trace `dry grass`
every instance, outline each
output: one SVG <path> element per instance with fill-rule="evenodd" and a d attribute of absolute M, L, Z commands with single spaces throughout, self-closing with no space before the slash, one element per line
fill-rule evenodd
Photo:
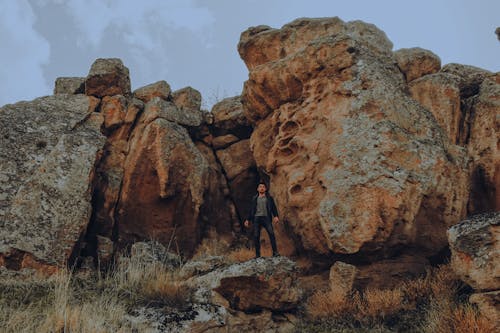
<path fill-rule="evenodd" d="M 388 290 L 368 289 L 362 292 L 354 291 L 346 295 L 340 290 L 318 291 L 309 298 L 306 307 L 306 312 L 309 318 L 314 322 L 336 321 L 337 323 L 356 322 L 358 326 L 366 328 L 378 328 L 390 321 L 394 321 L 398 316 L 406 320 L 414 321 L 411 325 L 415 331 L 432 333 L 467 332 L 493 332 L 493 326 L 470 304 L 459 300 L 459 296 L 462 291 L 462 285 L 449 266 L 445 265 L 435 269 L 429 270 L 425 277 L 408 281 L 397 288 Z"/>
<path fill-rule="evenodd" d="M 145 263 L 125 257 L 119 263 L 115 270 L 106 275 L 74 276 L 69 271 L 63 271 L 45 280 L 33 276 L 23 281 L 12 278 L 3 278 L 0 282 L 0 321 L 2 325 L 2 332 L 129 332 L 137 328 L 125 318 L 132 310 L 142 306 L 172 306 L 181 309 L 190 303 L 191 292 L 177 278 L 177 273 L 156 262 Z"/>

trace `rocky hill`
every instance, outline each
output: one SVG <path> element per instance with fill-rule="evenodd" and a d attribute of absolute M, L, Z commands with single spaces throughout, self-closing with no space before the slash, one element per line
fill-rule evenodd
<path fill-rule="evenodd" d="M 479 292 L 475 298 L 489 316 L 498 322 L 498 291 L 500 287 L 498 223 L 500 207 L 500 157 L 499 148 L 500 74 L 465 65 L 441 63 L 438 55 L 420 48 L 394 50 L 386 35 L 375 26 L 360 21 L 344 22 L 338 18 L 298 19 L 277 30 L 263 25 L 243 31 L 237 48 L 250 73 L 241 95 L 219 101 L 210 112 L 201 109 L 201 94 L 190 86 L 173 92 L 165 80 L 131 91 L 129 71 L 119 59 L 96 59 L 86 77 L 57 79 L 53 95 L 1 107 L 0 115 L 0 265 L 11 271 L 30 269 L 51 274 L 65 267 L 83 267 L 89 264 L 107 267 L 137 242 L 154 240 L 187 260 L 209 241 L 229 244 L 228 250 L 249 243 L 242 224 L 259 179 L 269 182 L 282 222 L 275 225 L 280 253 L 301 264 L 300 276 L 328 274 L 333 264 L 353 267 L 352 288 L 392 288 L 405 279 L 419 277 L 432 265 L 447 262 L 452 251 L 454 267 L 463 280 Z M 252 289 L 262 286 L 243 273 L 217 272 L 192 280 L 227 299 L 226 308 L 249 313 L 261 310 L 285 313 L 295 310 L 303 292 L 297 289 L 295 263 L 283 261 L 284 268 L 268 281 L 260 297 L 252 296 Z M 267 275 L 254 262 L 250 276 Z M 273 281 L 287 280 L 286 288 L 278 288 Z M 247 282 L 254 288 L 241 289 Z"/>

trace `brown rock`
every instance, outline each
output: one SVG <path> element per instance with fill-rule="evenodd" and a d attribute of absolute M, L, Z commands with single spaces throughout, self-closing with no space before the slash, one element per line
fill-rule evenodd
<path fill-rule="evenodd" d="M 412 97 L 416 100 L 423 106 L 433 113 L 438 123 L 445 132 L 451 143 L 458 144 L 462 141 L 468 129 L 463 127 L 465 119 L 461 109 L 460 78 L 456 75 L 445 73 L 436 73 L 438 74 L 427 75 L 410 83 L 409 87 Z"/>
<path fill-rule="evenodd" d="M 500 27 L 497 27 L 495 31 L 495 35 L 496 34 L 499 41 L 500 41 Z"/>
<path fill-rule="evenodd" d="M 470 285 L 477 291 L 487 291 L 500 289 L 500 267 L 498 264 L 500 261 L 500 212 L 475 215 L 448 229 L 448 238 L 452 255 L 452 267 L 459 277 L 465 282 Z"/>
<path fill-rule="evenodd" d="M 497 290 L 492 292 L 480 293 L 474 294 L 470 296 L 469 301 L 477 305 L 481 313 L 494 324 L 496 329 L 500 329 L 500 291 Z"/>
<path fill-rule="evenodd" d="M 461 97 L 464 98 L 472 96 L 479 92 L 479 87 L 485 78 L 493 74 L 492 73 L 483 69 L 474 66 L 458 64 L 454 63 L 450 63 L 442 67 L 440 72 L 445 73 L 456 75 L 461 79 L 459 83 L 460 87 Z"/>
<path fill-rule="evenodd" d="M 184 126 L 193 127 L 198 127 L 202 125 L 203 121 L 203 115 L 200 110 L 189 108 L 179 109 L 174 103 L 163 100 L 158 97 L 155 97 L 147 103 L 145 107 L 145 113 L 146 117 L 144 121 L 146 124 L 158 118 L 161 118 Z"/>
<path fill-rule="evenodd" d="M 113 96 L 105 96 L 102 100 L 101 112 L 103 113 L 104 117 L 104 125 L 107 130 L 111 130 L 116 128 L 123 124 L 126 115 L 127 101 L 125 97 L 121 95 L 115 95 Z"/>
<path fill-rule="evenodd" d="M 251 158 L 252 154 L 250 150 L 249 140 L 243 140 L 234 144 L 223 150 L 216 151 L 216 155 L 220 161 L 229 181 L 233 179 L 244 171 L 249 169 L 255 166 L 255 161 Z"/>
<path fill-rule="evenodd" d="M 228 133 L 233 134 L 242 139 L 249 138 L 252 130 L 251 124 L 245 116 L 240 96 L 234 96 L 236 97 L 227 98 L 214 105 L 210 113 L 214 116 L 213 126 L 213 130 L 216 135 L 220 136 Z"/>
<path fill-rule="evenodd" d="M 239 141 L 239 138 L 232 134 L 228 134 L 226 135 L 220 136 L 213 138 L 212 142 L 212 146 L 216 149 L 223 149 L 236 142 Z"/>
<path fill-rule="evenodd" d="M 471 189 L 469 201 L 469 214 L 491 211 L 500 211 L 500 190 L 498 189 L 500 182 L 500 148 L 498 144 L 500 141 L 500 120 L 499 116 L 500 104 L 500 81 L 495 79 L 495 75 L 489 78 L 484 80 L 480 87 L 478 95 L 472 100 L 469 135 L 467 144 L 467 148 L 472 160 L 470 177 L 471 185 Z M 498 80 L 500 75 L 496 76 Z"/>
<path fill-rule="evenodd" d="M 85 82 L 85 94 L 95 96 L 100 98 L 105 96 L 122 95 L 130 95 L 131 93 L 129 71 L 127 67 L 125 67 L 120 59 L 114 58 L 103 59 L 99 58 L 93 63 Z"/>
<path fill-rule="evenodd" d="M 153 97 L 158 97 L 164 100 L 168 100 L 170 96 L 171 90 L 170 85 L 166 81 L 162 80 L 155 83 L 147 85 L 143 87 L 136 89 L 133 93 L 134 97 L 139 99 L 145 103 L 149 102 Z"/>
<path fill-rule="evenodd" d="M 245 113 L 256 125 L 251 137 L 251 148 L 258 167 L 270 176 L 272 192 L 277 200 L 282 219 L 299 242 L 297 246 L 320 253 L 370 253 L 406 246 L 416 246 L 422 255 L 432 255 L 447 246 L 446 229 L 464 216 L 468 190 L 465 154 L 461 150 L 447 144 L 434 117 L 407 95 L 405 80 L 393 60 L 389 41 L 373 25 L 347 24 L 335 19 L 300 20 L 279 30 L 250 29 L 242 34 L 238 50 L 250 71 L 242 95 Z"/>
<path fill-rule="evenodd" d="M 330 269 L 329 279 L 330 285 L 331 290 L 340 290 L 345 296 L 352 290 L 356 277 L 358 273 L 356 266 L 352 265 L 339 261 L 337 261 Z"/>
<path fill-rule="evenodd" d="M 61 77 L 56 79 L 55 84 L 54 90 L 54 94 L 81 94 L 85 93 L 85 77 Z"/>
<path fill-rule="evenodd" d="M 2 190 L 0 197 L 0 253 L 4 253 L 13 266 L 20 268 L 27 267 L 39 268 L 49 265 L 64 266 L 69 259 L 86 229 L 91 213 L 91 198 L 95 164 L 99 159 L 105 140 L 100 131 L 103 120 L 102 115 L 94 112 L 93 98 L 82 95 L 70 95 L 62 94 L 37 99 L 33 101 L 7 105 L 0 109 L 0 186 Z M 14 253 L 23 253 L 18 257 Z"/>
<path fill-rule="evenodd" d="M 168 103 L 156 97 L 148 103 L 132 134 L 129 144 L 129 151 L 125 163 L 121 194 L 116 215 L 118 225 L 120 245 L 140 240 L 154 239 L 163 244 L 175 243 L 184 255 L 190 255 L 200 240 L 202 230 L 199 219 L 200 208 L 204 201 L 205 190 L 208 186 L 209 166 L 206 160 L 191 140 L 185 128 L 162 117 L 170 115 L 159 112 L 153 117 L 150 113 L 159 111 L 151 107 L 151 103 Z"/>
<path fill-rule="evenodd" d="M 426 75 L 435 73 L 439 71 L 441 67 L 441 61 L 439 57 L 432 52 L 421 48 L 416 47 L 414 48 L 406 48 L 400 49 L 394 53 L 398 66 L 405 75 L 407 83 Z"/>
<path fill-rule="evenodd" d="M 174 103 L 179 109 L 184 110 L 190 110 L 199 111 L 201 107 L 201 96 L 200 92 L 196 90 L 191 87 L 186 87 L 176 91 L 172 93 L 172 98 Z"/>
<path fill-rule="evenodd" d="M 288 311 L 297 308 L 300 295 L 296 281 L 297 271 L 293 262 L 283 256 L 276 258 L 263 258 L 232 265 L 228 267 L 215 270 L 205 275 L 189 279 L 188 284 L 198 286 L 194 300 L 204 302 L 216 299 L 216 295 L 207 291 L 212 291 L 221 296 L 227 301 L 230 308 L 243 311 L 271 310 L 272 311 Z"/>

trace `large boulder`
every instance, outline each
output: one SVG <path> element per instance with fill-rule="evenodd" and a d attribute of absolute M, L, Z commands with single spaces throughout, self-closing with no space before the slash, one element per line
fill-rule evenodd
<path fill-rule="evenodd" d="M 162 80 L 157 82 L 156 82 L 137 89 L 133 93 L 134 97 L 138 98 L 145 103 L 149 102 L 152 98 L 157 97 L 166 100 L 170 97 L 171 91 L 170 85 L 166 81 Z"/>
<path fill-rule="evenodd" d="M 272 193 L 277 200 L 281 214 L 301 247 L 319 253 L 370 253 L 381 251 L 390 254 L 390 250 L 408 246 L 418 248 L 419 256 L 433 255 L 447 246 L 446 229 L 465 216 L 468 190 L 465 151 L 448 143 L 434 117 L 407 95 L 406 81 L 394 61 L 391 42 L 375 26 L 358 21 L 346 23 L 337 18 L 297 20 L 278 29 L 263 27 L 250 28 L 242 34 L 238 49 L 250 72 L 242 94 L 245 115 L 256 125 L 250 140 L 257 166 L 270 176 Z"/>
<path fill-rule="evenodd" d="M 300 299 L 300 294 L 297 283 L 297 271 L 294 262 L 284 257 L 260 258 L 218 269 L 204 275 L 191 278 L 187 283 L 197 287 L 195 294 L 195 300 L 199 302 L 210 302 L 221 303 L 233 309 L 248 312 L 253 312 L 261 310 L 269 310 L 279 312 L 289 311 L 296 308 Z"/>
<path fill-rule="evenodd" d="M 85 94 L 88 95 L 99 97 L 118 95 L 130 95 L 131 93 L 129 71 L 127 67 L 125 67 L 121 60 L 116 58 L 110 58 L 106 59 L 98 58 L 92 65 L 85 82 Z"/>
<path fill-rule="evenodd" d="M 452 254 L 452 259 L 451 263 L 454 270 L 461 279 L 478 291 L 500 290 L 500 267 L 498 264 L 500 261 L 500 212 L 475 215 L 448 229 L 448 237 Z"/>
<path fill-rule="evenodd" d="M 252 130 L 251 124 L 245 116 L 242 104 L 241 103 L 241 96 L 233 96 L 235 97 L 226 98 L 215 104 L 212 109 L 211 112 L 214 118 L 212 130 L 216 136 L 219 136 L 227 134 L 233 134 L 242 139 L 249 138 Z"/>
<path fill-rule="evenodd" d="M 94 112 L 97 104 L 95 98 L 82 95 L 69 95 L 63 94 L 36 99 L 30 102 L 22 102 L 5 106 L 0 109 L 0 184 L 2 190 L 0 197 L 0 255 L 4 263 L 10 268 L 20 269 L 25 267 L 64 266 L 78 248 L 78 244 L 86 230 L 92 211 L 91 198 L 93 190 L 94 168 L 99 159 L 105 143 L 105 138 L 100 131 L 103 120 L 102 115 Z"/>

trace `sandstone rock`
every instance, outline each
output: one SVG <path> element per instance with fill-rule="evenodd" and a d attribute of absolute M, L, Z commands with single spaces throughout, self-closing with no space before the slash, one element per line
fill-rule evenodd
<path fill-rule="evenodd" d="M 123 124 L 126 115 L 127 107 L 127 101 L 125 97 L 121 95 L 115 95 L 113 96 L 106 96 L 102 99 L 101 110 L 104 116 L 104 125 L 106 129 L 111 130 L 116 128 Z"/>
<path fill-rule="evenodd" d="M 356 266 L 352 265 L 339 261 L 337 261 L 330 269 L 329 280 L 331 289 L 334 290 L 336 289 L 342 291 L 343 294 L 346 295 L 352 290 L 356 277 L 358 273 Z"/>
<path fill-rule="evenodd" d="M 179 109 L 184 110 L 188 110 L 199 111 L 201 107 L 201 96 L 200 92 L 196 90 L 191 87 L 186 87 L 176 91 L 172 93 L 172 98 L 174 103 Z"/>
<path fill-rule="evenodd" d="M 470 285 L 477 291 L 487 291 L 500 289 L 500 267 L 498 264 L 500 261 L 500 212 L 475 215 L 469 218 L 456 225 L 452 226 L 448 231 L 448 238 L 452 255 L 452 267 L 459 277 L 465 282 Z"/>
<path fill-rule="evenodd" d="M 500 141 L 500 120 L 499 116 L 500 104 L 500 80 L 496 80 L 494 76 L 484 80 L 480 87 L 478 95 L 472 100 L 469 135 L 467 142 L 467 148 L 472 160 L 470 177 L 471 187 L 469 202 L 469 214 L 491 211 L 500 211 L 500 196 L 498 187 L 500 183 L 500 154 L 498 142 Z M 496 75 L 498 79 L 500 75 Z"/>
<path fill-rule="evenodd" d="M 203 116 L 201 111 L 196 109 L 187 108 L 181 109 L 171 102 L 166 101 L 157 97 L 155 97 L 147 103 L 145 107 L 145 111 L 146 117 L 144 120 L 144 122 L 148 123 L 158 118 L 162 118 L 169 121 L 174 122 L 180 125 L 194 127 L 200 126 L 203 121 Z"/>
<path fill-rule="evenodd" d="M 85 77 L 60 77 L 55 80 L 54 94 L 81 94 L 85 93 Z"/>
<path fill-rule="evenodd" d="M 207 238 L 209 235 L 208 231 L 211 226 L 216 233 L 215 237 L 223 237 L 228 243 L 233 240 L 232 230 L 234 225 L 238 220 L 235 206 L 229 192 L 228 185 L 220 166 L 217 162 L 213 150 L 204 144 L 200 143 L 196 143 L 195 145 L 204 157 L 208 164 L 208 182 L 205 188 L 204 202 L 200 209 L 200 218 L 204 226 L 200 226 L 204 237 Z"/>
<path fill-rule="evenodd" d="M 248 120 L 245 116 L 241 102 L 241 96 L 236 96 L 234 97 L 226 98 L 214 105 L 211 111 L 214 118 L 213 129 L 215 135 L 233 134 L 242 139 L 249 138 L 252 130 L 250 122 Z"/>
<path fill-rule="evenodd" d="M 373 253 L 405 246 L 416 246 L 422 256 L 435 254 L 447 245 L 446 228 L 465 216 L 468 191 L 465 154 L 461 149 L 447 144 L 433 116 L 407 95 L 405 79 L 393 61 L 391 46 L 385 35 L 373 26 L 361 23 L 347 24 L 335 19 L 299 20 L 278 30 L 264 28 L 250 29 L 242 34 L 238 50 L 250 71 L 241 96 L 246 116 L 256 125 L 251 137 L 251 148 L 258 167 L 270 176 L 273 193 L 278 203 L 282 219 L 299 242 L 297 246 L 319 253 Z"/>
<path fill-rule="evenodd" d="M 479 87 L 486 77 L 490 76 L 492 73 L 488 71 L 474 66 L 458 64 L 454 63 L 450 63 L 442 67 L 440 72 L 445 73 L 456 75 L 460 78 L 459 84 L 460 88 L 461 97 L 464 98 L 472 96 L 478 93 Z"/>
<path fill-rule="evenodd" d="M 163 80 L 156 82 L 137 89 L 133 93 L 134 97 L 139 99 L 145 103 L 149 102 L 153 97 L 158 97 L 164 100 L 168 100 L 170 96 L 171 90 L 170 85 L 166 81 Z"/>
<path fill-rule="evenodd" d="M 83 235 L 91 216 L 91 200 L 94 169 L 104 145 L 105 139 L 100 130 L 103 120 L 102 115 L 93 112 L 95 107 L 92 97 L 81 95 L 67 95 L 63 94 L 36 99 L 33 101 L 7 105 L 0 109 L 0 186 L 2 190 L 0 201 L 0 253 L 4 253 L 18 268 L 48 265 L 63 266 L 73 253 L 77 243 Z"/>
<path fill-rule="evenodd" d="M 236 142 L 239 141 L 239 138 L 232 134 L 228 134 L 226 135 L 215 137 L 212 141 L 212 146 L 216 149 L 223 149 Z"/>
<path fill-rule="evenodd" d="M 423 106 L 433 113 L 438 123 L 445 132 L 452 143 L 457 144 L 464 140 L 463 138 L 466 134 L 467 130 L 464 126 L 465 117 L 466 115 L 462 113 L 461 106 L 460 79 L 458 76 L 446 73 L 436 73 L 438 74 L 427 75 L 411 82 L 409 88 L 412 97 L 416 100 Z"/>
<path fill-rule="evenodd" d="M 247 170 L 255 166 L 255 162 L 251 156 L 252 156 L 250 149 L 250 140 L 242 140 L 232 145 L 225 149 L 216 151 L 217 156 L 220 161 L 228 179 L 228 180 L 232 180 L 238 175 Z"/>
<path fill-rule="evenodd" d="M 85 82 L 85 94 L 95 96 L 100 98 L 105 96 L 122 95 L 131 95 L 129 72 L 128 68 L 124 66 L 121 60 L 116 58 L 112 58 L 104 59 L 100 58 L 93 63 Z"/>
<path fill-rule="evenodd" d="M 492 292 L 480 293 L 474 294 L 470 296 L 469 301 L 477 305 L 481 313 L 494 324 L 496 329 L 500 329 L 500 291 L 497 290 Z"/>
<path fill-rule="evenodd" d="M 144 121 L 150 118 L 151 107 L 146 106 L 146 111 L 141 115 L 140 124 L 134 131 L 130 140 L 130 148 L 125 163 L 121 194 L 116 215 L 118 223 L 120 244 L 150 239 L 154 239 L 164 244 L 168 244 L 172 241 L 188 256 L 192 253 L 201 236 L 201 229 L 198 222 L 200 207 L 204 201 L 204 194 L 208 179 L 208 163 L 193 143 L 184 127 L 162 118 L 157 118 L 148 123 Z"/>
<path fill-rule="evenodd" d="M 414 48 L 406 48 L 400 49 L 394 53 L 398 66 L 405 75 L 407 83 L 426 75 L 435 73 L 439 71 L 441 67 L 441 62 L 439 57 L 432 52 L 421 48 L 416 47 Z"/>
<path fill-rule="evenodd" d="M 214 299 L 214 292 L 223 297 L 232 309 L 251 312 L 259 310 L 267 310 L 283 312 L 291 310 L 297 307 L 300 296 L 296 280 L 296 269 L 294 263 L 285 257 L 262 258 L 232 265 L 228 267 L 215 270 L 203 276 L 191 278 L 188 282 L 190 285 L 199 286 L 195 294 L 195 300 L 201 302 Z"/>

